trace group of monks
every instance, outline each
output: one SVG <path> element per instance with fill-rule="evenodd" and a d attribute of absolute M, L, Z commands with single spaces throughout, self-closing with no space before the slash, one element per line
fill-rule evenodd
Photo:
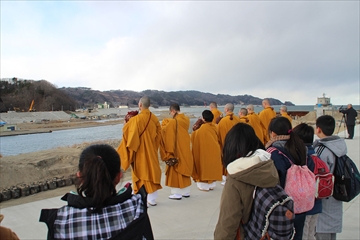
<path fill-rule="evenodd" d="M 276 113 L 270 104 L 268 99 L 264 99 L 262 103 L 264 109 L 258 115 L 254 111 L 254 105 L 249 105 L 245 108 L 240 109 L 238 115 L 234 114 L 234 105 L 231 103 L 225 104 L 224 113 L 218 110 L 216 102 L 209 103 L 210 110 L 202 111 L 201 123 L 189 136 L 190 118 L 180 111 L 180 106 L 175 103 L 170 106 L 169 111 L 171 118 L 165 118 L 161 124 L 155 115 L 150 112 L 150 99 L 146 95 L 139 100 L 140 112 L 129 117 L 123 128 L 123 134 L 122 139 L 117 150 L 121 159 L 121 166 L 125 171 L 131 166 L 134 194 L 144 185 L 148 193 L 148 206 L 157 206 L 156 200 L 158 195 L 158 190 L 162 188 L 161 183 L 161 170 L 158 155 L 159 151 L 161 160 L 167 163 L 165 174 L 165 185 L 171 188 L 169 199 L 179 200 L 190 197 L 191 178 L 195 181 L 199 190 L 204 191 L 211 191 L 216 185 L 216 181 L 222 181 L 223 186 L 226 181 L 226 170 L 222 164 L 222 151 L 227 133 L 237 123 L 244 122 L 253 127 L 257 136 L 264 144 L 269 140 L 267 127 L 271 119 L 275 117 Z M 286 107 L 282 106 L 280 110 L 281 115 L 290 118 L 286 112 Z M 171 159 L 177 159 L 177 163 L 173 165 L 169 163 Z"/>

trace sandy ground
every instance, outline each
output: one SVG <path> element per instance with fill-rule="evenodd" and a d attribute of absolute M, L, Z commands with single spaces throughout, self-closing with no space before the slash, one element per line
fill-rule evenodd
<path fill-rule="evenodd" d="M 59 148 L 37 152 L 22 154 L 14 156 L 0 157 L 0 190 L 23 184 L 30 184 L 40 181 L 50 180 L 56 177 L 67 177 L 73 174 L 77 171 L 78 158 L 82 150 L 91 144 L 100 142 L 89 142 L 65 148 Z M 97 126 L 101 123 L 93 122 L 50 122 L 45 124 L 25 123 L 19 124 L 22 131 L 29 133 L 45 131 L 49 130 L 53 131 L 72 128 Z M 40 199 L 62 195 L 75 187 L 68 186 L 35 194 L 17 199 L 12 199 L 1 203 L 1 207 L 11 206 Z M 311 112 L 303 117 L 293 121 L 293 127 L 302 122 L 304 122 L 314 126 L 316 117 L 315 112 Z M 102 142 L 117 148 L 120 142 L 120 140 L 114 140 Z M 123 181 L 131 181 L 131 172 L 125 172 Z M 107 121 L 106 124 L 118 124 L 123 120 Z M 342 114 L 335 114 L 335 118 L 340 121 Z M 169 115 L 165 114 L 158 118 L 161 120 Z M 163 172 L 165 168 L 164 163 L 160 160 Z M 338 124 L 334 132 L 338 132 Z M 345 128 L 342 127 L 341 131 Z"/>

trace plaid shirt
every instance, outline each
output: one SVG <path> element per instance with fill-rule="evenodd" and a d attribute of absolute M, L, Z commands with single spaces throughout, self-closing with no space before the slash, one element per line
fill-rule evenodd
<path fill-rule="evenodd" d="M 284 191 L 278 184 L 276 187 L 264 188 L 257 187 L 255 190 L 255 196 L 253 206 L 252 214 L 247 224 L 244 225 L 245 239 L 262 239 L 266 236 L 270 236 L 270 239 L 285 240 L 293 239 L 295 233 L 293 225 L 295 214 L 293 214 L 293 200 Z M 291 211 L 291 216 L 287 214 L 290 209 Z"/>
<path fill-rule="evenodd" d="M 131 222 L 140 217 L 140 214 L 144 212 L 144 205 L 140 194 L 136 194 L 129 199 L 121 203 L 103 208 L 101 213 L 91 213 L 85 208 L 82 209 L 69 206 L 64 206 L 58 209 L 57 216 L 54 225 L 54 239 L 107 239 L 117 234 L 127 227 Z"/>

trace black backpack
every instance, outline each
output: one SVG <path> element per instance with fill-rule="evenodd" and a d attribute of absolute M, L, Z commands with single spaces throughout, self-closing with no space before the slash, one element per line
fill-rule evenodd
<path fill-rule="evenodd" d="M 339 157 L 335 155 L 333 151 L 329 148 L 323 145 L 321 145 L 317 151 L 319 155 L 320 155 L 325 147 L 331 151 L 336 158 L 334 170 L 333 174 L 335 178 L 333 194 L 332 196 L 337 200 L 347 202 L 351 201 L 354 198 L 360 193 L 360 175 L 358 170 L 354 162 L 346 155 L 341 156 Z"/>

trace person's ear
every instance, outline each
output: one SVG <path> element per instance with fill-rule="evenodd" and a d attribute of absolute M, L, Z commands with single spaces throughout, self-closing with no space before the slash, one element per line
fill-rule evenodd
<path fill-rule="evenodd" d="M 77 179 L 78 178 L 81 178 L 81 175 L 79 170 L 76 174 Z"/>
<path fill-rule="evenodd" d="M 115 177 L 113 182 L 115 186 L 119 183 L 122 176 L 122 172 L 121 171 L 115 176 L 117 177 Z"/>
<path fill-rule="evenodd" d="M 270 133 L 270 137 L 272 138 L 278 135 L 274 132 L 272 130 Z"/>

